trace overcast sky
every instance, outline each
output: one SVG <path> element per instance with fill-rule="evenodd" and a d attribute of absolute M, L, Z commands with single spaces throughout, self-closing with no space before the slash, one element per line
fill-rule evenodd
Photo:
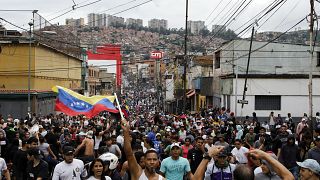
<path fill-rule="evenodd" d="M 186 0 L 154 0 L 143 5 L 116 15 L 126 18 L 139 18 L 144 20 L 145 27 L 149 19 L 156 18 L 168 20 L 169 28 L 177 28 L 184 27 L 185 15 L 185 4 Z M 208 28 L 210 31 L 213 24 L 223 24 L 236 7 L 243 1 L 241 0 L 189 0 L 189 20 L 198 20 L 205 21 Z M 98 0 L 68 0 L 1 0 L 0 10 L 7 10 L 11 9 L 20 10 L 31 9 L 29 10 L 37 9 L 39 14 L 49 20 L 64 13 L 65 12 L 72 9 L 74 2 L 79 6 L 84 5 Z M 265 31 L 285 31 L 296 23 L 309 13 L 310 9 L 309 0 L 286 0 L 285 4 L 264 24 L 265 18 L 258 22 L 258 32 Z M 148 0 L 102 0 L 98 2 L 72 11 L 50 22 L 55 23 L 65 24 L 65 18 L 77 18 L 81 17 L 85 18 L 85 22 L 87 22 L 87 13 L 99 13 L 114 14 L 147 1 Z M 252 2 L 240 15 L 233 19 L 232 23 L 227 27 L 240 32 L 243 28 L 238 29 L 245 22 L 253 17 L 275 0 L 252 0 Z M 25 28 L 29 27 L 27 23 L 32 19 L 32 12 L 14 12 L 0 11 L 0 17 Z M 302 29 L 309 28 L 306 20 L 296 28 Z M 131 3 L 117 8 L 112 8 L 114 7 L 131 1 Z M 319 10 L 319 3 L 315 1 L 316 10 Z M 12 28 L 6 23 L 0 21 L 4 26 Z M 208 15 L 212 12 L 211 16 Z M 250 0 L 245 1 L 249 2 Z"/>

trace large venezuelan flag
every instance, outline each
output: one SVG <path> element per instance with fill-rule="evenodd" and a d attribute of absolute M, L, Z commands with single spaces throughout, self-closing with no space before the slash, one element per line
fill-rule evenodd
<path fill-rule="evenodd" d="M 106 111 L 114 113 L 119 113 L 119 112 L 115 107 L 113 103 L 116 97 L 112 96 L 98 96 L 86 97 L 71 90 L 60 86 L 55 86 L 51 89 L 55 92 L 59 94 L 58 95 L 56 102 L 55 109 L 56 111 L 60 111 L 68 115 L 73 116 L 82 114 L 89 118 L 93 117 L 100 113 L 102 111 Z"/>

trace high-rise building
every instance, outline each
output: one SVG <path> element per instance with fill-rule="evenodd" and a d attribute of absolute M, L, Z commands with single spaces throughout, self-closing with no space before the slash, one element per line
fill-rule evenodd
<path fill-rule="evenodd" d="M 140 19 L 127 18 L 125 24 L 127 27 L 142 27 L 143 25 L 143 21 L 144 20 Z"/>
<path fill-rule="evenodd" d="M 94 27 L 98 26 L 98 17 L 99 19 L 98 14 L 93 13 L 89 13 L 91 14 L 88 14 L 88 26 L 90 27 Z"/>
<path fill-rule="evenodd" d="M 69 18 L 65 20 L 66 25 L 77 27 L 83 26 L 84 24 L 84 18 L 75 19 L 71 18 Z"/>
<path fill-rule="evenodd" d="M 110 15 L 107 16 L 106 26 L 109 27 L 111 26 L 116 27 L 123 26 L 125 25 L 124 20 L 124 18 Z"/>
<path fill-rule="evenodd" d="M 148 27 L 152 29 L 156 29 L 158 30 L 163 29 L 167 29 L 168 27 L 168 21 L 163 19 L 152 19 L 148 21 Z"/>
<path fill-rule="evenodd" d="M 222 25 L 212 25 L 212 32 L 214 33 L 221 32 L 225 32 L 226 30 L 226 26 Z"/>
<path fill-rule="evenodd" d="M 89 15 L 88 13 L 88 25 L 91 27 L 104 27 L 115 26 L 115 27 L 119 26 L 123 26 L 124 24 L 124 18 L 120 17 L 118 17 L 110 15 L 106 15 L 105 13 L 101 14 L 90 13 Z"/>
<path fill-rule="evenodd" d="M 194 34 L 199 34 L 201 30 L 205 29 L 205 21 L 188 21 L 188 29 L 190 29 L 191 33 Z"/>

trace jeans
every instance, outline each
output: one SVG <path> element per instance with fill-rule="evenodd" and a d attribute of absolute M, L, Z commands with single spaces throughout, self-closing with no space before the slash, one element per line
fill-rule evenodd
<path fill-rule="evenodd" d="M 293 167 L 289 169 L 288 169 L 293 175 L 295 179 L 296 180 L 298 180 L 299 174 L 299 167 L 297 166 Z"/>

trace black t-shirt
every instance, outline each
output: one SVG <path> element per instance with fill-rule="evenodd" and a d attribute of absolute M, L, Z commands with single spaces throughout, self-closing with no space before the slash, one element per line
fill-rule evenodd
<path fill-rule="evenodd" d="M 40 177 L 44 180 L 48 179 L 48 165 L 45 161 L 41 160 L 40 159 L 40 163 L 35 167 L 33 167 L 33 164 L 30 160 L 28 163 L 27 168 L 28 178 L 26 179 L 31 180 L 35 180 L 39 177 Z"/>
<path fill-rule="evenodd" d="M 195 172 L 197 168 L 201 162 L 203 158 L 203 152 L 200 150 L 195 149 L 197 148 L 193 148 L 189 150 L 187 155 L 187 159 L 190 160 L 190 166 L 192 173 L 196 173 Z"/>
<path fill-rule="evenodd" d="M 20 149 L 16 152 L 16 153 L 13 160 L 14 172 L 23 175 L 23 177 L 26 177 L 27 175 L 27 165 L 28 161 L 27 156 L 27 152 Z"/>

